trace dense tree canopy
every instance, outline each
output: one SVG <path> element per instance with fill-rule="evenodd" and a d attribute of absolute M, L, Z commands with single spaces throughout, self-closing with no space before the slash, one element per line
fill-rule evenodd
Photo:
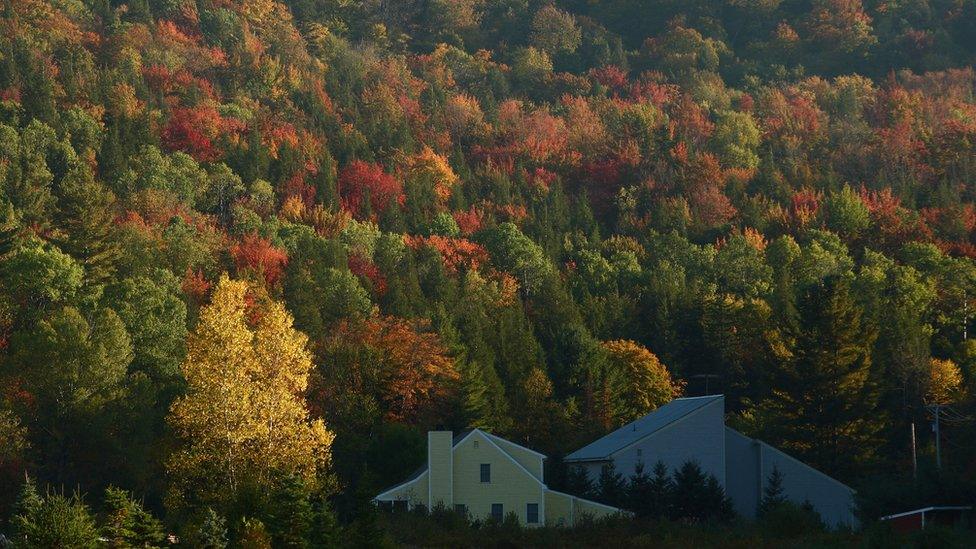
<path fill-rule="evenodd" d="M 189 540 L 284 539 L 279 507 L 307 511 L 326 524 L 357 519 L 366 495 L 401 479 L 422 461 L 426 429 L 478 426 L 557 457 L 681 394 L 725 393 L 729 422 L 854 485 L 910 486 L 910 426 L 928 422 L 932 404 L 950 408 L 941 430 L 943 481 L 969 490 L 976 464 L 976 348 L 971 336 L 976 278 L 976 3 L 950 0 L 920 2 L 576 0 L 346 2 L 337 0 L 0 0 L 0 439 L 0 529 L 15 515 L 37 521 L 54 508 L 87 540 L 94 531 L 81 498 L 35 489 L 30 510 L 12 508 L 27 471 L 41 485 L 77 487 L 86 495 L 124 489 Z M 114 491 L 94 512 L 117 533 L 138 509 Z M 935 434 L 918 428 L 919 463 L 934 463 Z M 303 540 L 331 534 L 309 528 Z M 690 468 L 681 478 L 703 484 Z"/>

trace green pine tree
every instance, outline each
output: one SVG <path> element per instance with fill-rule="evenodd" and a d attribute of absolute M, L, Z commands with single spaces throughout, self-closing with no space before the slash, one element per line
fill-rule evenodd
<path fill-rule="evenodd" d="M 658 461 L 655 465 L 653 471 L 653 476 L 649 483 L 648 492 L 649 500 L 647 512 L 648 516 L 655 517 L 666 517 L 671 515 L 673 510 L 674 490 L 674 483 L 669 472 L 667 467 L 663 461 Z"/>
<path fill-rule="evenodd" d="M 109 486 L 105 491 L 104 506 L 105 519 L 102 529 L 102 536 L 110 547 L 125 548 L 133 547 L 148 548 L 160 547 L 164 545 L 166 538 L 162 523 L 145 510 L 140 503 L 133 500 L 127 491 Z"/>
<path fill-rule="evenodd" d="M 312 547 L 319 549 L 337 549 L 342 546 L 343 536 L 343 530 L 330 503 L 327 499 L 323 498 L 315 504 L 315 514 L 309 538 Z"/>
<path fill-rule="evenodd" d="M 203 549 L 225 549 L 228 545 L 228 532 L 225 518 L 219 514 L 212 508 L 208 507 L 205 512 L 202 523 L 201 523 L 197 532 L 197 545 Z"/>
<path fill-rule="evenodd" d="M 593 497 L 595 490 L 593 483 L 584 467 L 569 465 L 566 472 L 564 490 L 569 493 L 584 498 Z"/>
<path fill-rule="evenodd" d="M 44 498 L 40 497 L 32 480 L 28 478 L 17 501 L 16 514 L 13 518 L 14 538 L 17 547 L 30 549 L 71 548 L 86 549 L 99 547 L 98 532 L 95 522 L 88 509 L 77 492 L 71 497 L 49 492 Z"/>
<path fill-rule="evenodd" d="M 55 239 L 60 248 L 79 261 L 85 267 L 85 278 L 88 283 L 94 285 L 109 281 L 114 273 L 116 263 L 121 255 L 121 249 L 115 236 L 114 209 L 115 196 L 109 190 L 94 180 L 89 168 L 77 168 L 66 175 L 60 185 L 56 223 L 60 233 Z"/>
<path fill-rule="evenodd" d="M 22 534 L 34 527 L 32 522 L 38 514 L 44 503 L 43 498 L 39 495 L 35 481 L 30 477 L 25 477 L 25 481 L 14 507 L 15 515 L 12 521 L 15 531 Z"/>
<path fill-rule="evenodd" d="M 622 474 L 617 472 L 613 462 L 610 462 L 602 467 L 597 483 L 597 492 L 600 500 L 610 505 L 618 506 L 623 503 L 626 493 L 626 483 Z"/>
<path fill-rule="evenodd" d="M 0 202 L 0 257 L 4 256 L 15 248 L 20 230 L 15 210 L 11 204 Z"/>
<path fill-rule="evenodd" d="M 276 547 L 290 547 L 299 548 L 308 546 L 308 540 L 315 517 L 314 509 L 310 500 L 310 493 L 305 483 L 299 476 L 289 475 L 279 480 L 271 496 L 269 515 L 266 521 L 267 529 Z"/>
<path fill-rule="evenodd" d="M 787 501 L 782 484 L 783 478 L 781 473 L 778 468 L 774 465 L 773 469 L 768 478 L 763 491 L 763 496 L 760 502 L 758 511 L 760 516 L 764 515 L 770 510 L 782 504 Z"/>
<path fill-rule="evenodd" d="M 871 354 L 877 332 L 862 321 L 862 311 L 851 296 L 850 281 L 842 277 L 831 277 L 808 289 L 803 295 L 799 305 L 800 320 L 793 357 L 779 369 L 772 397 L 760 404 L 760 414 L 764 419 L 772 437 L 803 460 L 831 474 L 849 478 L 859 467 L 871 462 L 879 445 L 878 434 L 882 421 L 878 407 L 878 393 L 872 373 Z"/>
<path fill-rule="evenodd" d="M 720 484 L 714 476 L 703 471 L 696 461 L 688 461 L 674 473 L 674 505 L 672 513 L 672 518 L 699 520 L 728 520 L 734 516 L 731 503 Z"/>
<path fill-rule="evenodd" d="M 242 520 L 238 541 L 236 545 L 242 549 L 270 549 L 273 547 L 271 539 L 263 522 L 257 519 L 244 517 Z"/>
<path fill-rule="evenodd" d="M 627 485 L 625 507 L 634 512 L 637 516 L 642 517 L 648 516 L 648 509 L 651 503 L 650 498 L 651 476 L 647 473 L 643 461 L 638 461 L 635 467 L 634 473 L 630 478 Z"/>
<path fill-rule="evenodd" d="M 393 543 L 389 535 L 379 523 L 379 517 L 378 510 L 371 500 L 372 496 L 366 489 L 371 483 L 367 481 L 373 476 L 368 471 L 364 470 L 354 497 L 356 501 L 356 511 L 355 518 L 348 530 L 349 535 L 345 541 L 346 546 L 358 549 L 374 549 L 392 547 Z"/>

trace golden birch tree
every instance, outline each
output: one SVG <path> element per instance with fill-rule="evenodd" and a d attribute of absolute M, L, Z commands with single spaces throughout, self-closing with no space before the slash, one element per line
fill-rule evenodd
<path fill-rule="evenodd" d="M 333 435 L 320 420 L 310 420 L 304 396 L 312 363 L 305 335 L 293 328 L 291 315 L 277 301 L 265 305 L 255 326 L 251 326 L 245 298 L 247 290 L 246 282 L 230 280 L 225 274 L 218 283 L 210 305 L 202 309 L 197 327 L 188 339 L 187 356 L 181 367 L 187 386 L 187 394 L 174 402 L 168 420 L 184 443 L 169 460 L 168 469 L 173 481 L 169 503 L 177 508 L 193 502 L 228 501 L 245 482 L 260 487 L 269 486 L 276 474 L 298 474 L 313 484 L 318 472 L 328 465 Z"/>

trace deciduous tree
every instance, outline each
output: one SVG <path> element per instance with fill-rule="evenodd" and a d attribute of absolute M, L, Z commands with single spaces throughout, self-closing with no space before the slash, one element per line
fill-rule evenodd
<path fill-rule="evenodd" d="M 237 495 L 237 491 L 245 482 L 267 487 L 277 475 L 294 474 L 312 483 L 328 464 L 333 436 L 321 420 L 311 420 L 303 398 L 312 364 L 305 336 L 292 327 L 292 318 L 280 303 L 272 302 L 259 312 L 260 318 L 254 326 L 248 323 L 247 284 L 229 279 L 225 274 L 217 284 L 210 304 L 201 310 L 198 325 L 189 338 L 187 356 L 181 367 L 187 383 L 187 394 L 174 403 L 168 420 L 183 441 L 168 463 L 172 482 L 169 503 L 176 508 L 199 502 L 228 503 Z"/>
<path fill-rule="evenodd" d="M 625 392 L 617 398 L 622 399 L 626 412 L 622 418 L 625 421 L 636 419 L 656 408 L 667 403 L 680 394 L 681 384 L 673 380 L 670 373 L 657 357 L 646 348 L 635 342 L 626 340 L 615 340 L 602 343 L 608 352 L 611 364 L 623 372 L 625 379 Z"/>

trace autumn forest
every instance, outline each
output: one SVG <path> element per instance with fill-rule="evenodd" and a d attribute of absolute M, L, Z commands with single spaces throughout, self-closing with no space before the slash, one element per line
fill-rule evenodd
<path fill-rule="evenodd" d="M 777 446 L 858 490 L 858 514 L 866 526 L 885 514 L 941 503 L 976 502 L 976 134 L 976 1 L 949 0 L 0 0 L 0 532 L 18 547 L 217 547 L 458 546 L 505 538 L 516 545 L 572 546 L 566 538 L 525 538 L 511 526 L 459 524 L 457 517 L 388 517 L 369 500 L 426 461 L 427 430 L 476 427 L 545 453 L 549 485 L 624 506 L 608 485 L 583 486 L 560 457 L 677 397 L 724 393 L 728 425 Z M 764 540 L 770 529 L 712 517 L 705 522 L 654 516 L 677 540 L 700 528 Z M 939 438 L 929 426 L 940 412 Z"/>

